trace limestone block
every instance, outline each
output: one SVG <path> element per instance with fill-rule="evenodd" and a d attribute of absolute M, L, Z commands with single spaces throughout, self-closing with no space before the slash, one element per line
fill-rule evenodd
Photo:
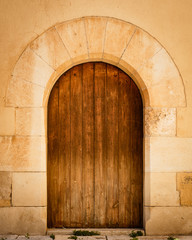
<path fill-rule="evenodd" d="M 121 21 L 114 19 L 109 19 L 107 23 L 106 30 L 105 42 L 104 47 L 104 57 L 108 58 L 108 55 L 114 56 L 114 61 L 118 62 L 120 58 L 127 46 L 135 30 L 135 26 L 131 24 Z"/>
<path fill-rule="evenodd" d="M 28 47 L 23 53 L 19 59 L 15 67 L 13 72 L 13 76 L 15 76 L 18 78 L 20 78 L 32 83 L 35 83 L 41 86 L 46 86 L 47 83 L 49 79 L 54 71 L 55 70 L 51 67 L 44 61 L 38 56 Z"/>
<path fill-rule="evenodd" d="M 28 173 L 24 172 L 26 173 L 13 173 L 12 182 L 12 202 L 13 206 L 46 206 L 46 196 L 47 198 L 46 189 L 46 173 Z"/>
<path fill-rule="evenodd" d="M 192 137 L 192 107 L 188 107 L 186 108 L 178 108 L 177 111 L 177 135 L 180 137 Z"/>
<path fill-rule="evenodd" d="M 6 233 L 13 234 L 21 234 L 25 235 L 27 233 L 35 235 L 36 234 L 45 234 L 46 230 L 46 207 L 8 207 L 10 208 L 5 207 L 4 208 L 0 208 L 0 233 L 3 234 L 8 234 Z"/>
<path fill-rule="evenodd" d="M 11 186 L 12 182 L 11 173 L 9 172 L 0 172 L 0 207 L 9 206 L 11 205 Z"/>
<path fill-rule="evenodd" d="M 176 173 L 145 173 L 145 189 L 144 193 L 145 193 L 144 205 L 147 206 L 179 206 L 180 204 L 179 193 L 176 189 Z"/>
<path fill-rule="evenodd" d="M 145 135 L 148 136 L 175 136 L 176 134 L 176 109 L 174 108 L 145 108 Z"/>
<path fill-rule="evenodd" d="M 192 234 L 191 221 L 192 211 L 192 207 L 144 207 L 146 226 L 145 224 L 146 235 L 182 235 L 190 235 Z"/>
<path fill-rule="evenodd" d="M 147 33 L 141 29 L 137 28 L 129 44 L 122 57 L 122 61 L 123 60 L 127 62 L 133 67 L 137 70 L 148 60 L 152 57 L 162 48 L 160 44 L 151 36 Z"/>
<path fill-rule="evenodd" d="M 14 76 L 11 80 L 7 93 L 6 100 L 6 106 L 25 107 L 41 107 L 43 103 L 44 88 L 35 84 L 25 81 L 15 77 Z"/>
<path fill-rule="evenodd" d="M 17 108 L 16 111 L 16 134 L 19 135 L 45 135 L 44 116 L 44 109 L 42 108 Z"/>
<path fill-rule="evenodd" d="M 46 157 L 45 138 L 43 137 L 23 137 L 16 136 L 12 137 L 0 137 L 0 154 L 1 158 L 0 165 L 0 171 L 45 171 L 46 169 Z"/>
<path fill-rule="evenodd" d="M 10 106 L 10 108 L 0 107 L 0 135 L 14 135 L 15 133 L 15 108 L 11 108 Z"/>
<path fill-rule="evenodd" d="M 181 204 L 183 206 L 192 206 L 192 172 L 190 173 L 177 173 L 177 188 L 179 192 L 180 190 L 180 194 Z"/>
<path fill-rule="evenodd" d="M 85 25 L 83 19 L 75 19 L 77 20 L 70 21 L 56 26 L 56 30 L 57 30 L 61 38 L 69 53 L 71 57 L 71 58 L 75 58 L 80 57 L 86 59 L 88 58 L 87 39 L 86 41 Z"/>
<path fill-rule="evenodd" d="M 70 60 L 70 57 L 68 53 L 66 48 L 63 43 L 55 28 L 51 28 L 51 29 L 47 31 L 44 33 L 34 41 L 32 43 L 30 46 L 32 50 L 46 62 L 53 68 L 55 69 L 59 67 L 62 64 Z"/>
<path fill-rule="evenodd" d="M 92 57 L 101 58 L 103 53 L 103 48 L 105 33 L 107 18 L 99 17 L 93 17 L 91 18 L 87 18 L 83 21 L 85 21 L 86 32 L 88 44 L 89 57 L 92 58 Z"/>
<path fill-rule="evenodd" d="M 188 138 L 166 137 L 152 137 L 147 139 L 145 146 L 145 157 L 146 155 L 145 162 L 145 171 L 148 172 L 175 172 L 192 171 L 192 147 L 191 149 L 192 143 L 192 138 Z"/>

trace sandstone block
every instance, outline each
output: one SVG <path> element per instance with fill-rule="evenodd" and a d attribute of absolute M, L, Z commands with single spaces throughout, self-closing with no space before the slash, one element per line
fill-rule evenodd
<path fill-rule="evenodd" d="M 42 108 L 17 108 L 16 111 L 16 134 L 19 135 L 45 135 L 44 118 L 44 109 Z"/>
<path fill-rule="evenodd" d="M 148 136 L 175 136 L 176 134 L 176 109 L 174 108 L 145 108 L 145 135 Z"/>
<path fill-rule="evenodd" d="M 179 192 L 180 190 L 180 197 L 181 205 L 184 206 L 192 206 L 192 172 L 188 173 L 177 173 L 177 188 Z"/>
<path fill-rule="evenodd" d="M 45 138 L 43 137 L 21 137 L 17 136 L 15 137 L 0 137 L 0 154 L 1 158 L 0 165 L 0 171 L 46 171 L 46 157 Z"/>
<path fill-rule="evenodd" d="M 144 211 L 145 213 L 146 227 L 145 225 L 146 234 L 149 235 L 182 235 L 191 235 L 192 233 L 191 223 L 192 207 L 145 207 Z"/>
<path fill-rule="evenodd" d="M 176 188 L 176 173 L 145 173 L 145 187 L 144 196 L 145 194 L 144 205 L 147 206 L 179 206 L 180 204 L 179 193 Z"/>
<path fill-rule="evenodd" d="M 28 47 L 23 53 L 17 63 L 15 67 L 13 72 L 13 76 L 23 79 L 26 81 L 37 84 L 44 87 L 47 83 L 49 79 L 54 71 L 54 69 L 52 68 L 38 56 Z"/>
<path fill-rule="evenodd" d="M 11 173 L 9 172 L 0 172 L 0 207 L 10 206 L 11 204 L 11 190 L 12 180 Z"/>
<path fill-rule="evenodd" d="M 12 202 L 13 206 L 46 206 L 46 196 L 47 198 L 46 191 L 46 173 L 28 173 L 24 172 L 26 173 L 13 173 L 12 186 Z"/>
<path fill-rule="evenodd" d="M 83 21 L 85 21 L 86 32 L 88 44 L 89 58 L 96 57 L 101 58 L 103 53 L 103 48 L 105 33 L 107 18 L 95 17 L 90 17 L 92 18 L 87 18 Z"/>
<path fill-rule="evenodd" d="M 10 106 L 10 108 L 0 107 L 0 135 L 14 135 L 15 133 L 15 108 L 11 108 Z"/>
<path fill-rule="evenodd" d="M 152 57 L 162 48 L 160 44 L 156 41 L 155 42 L 154 38 L 141 29 L 137 28 L 129 44 L 122 57 L 122 61 L 123 60 L 129 63 L 133 67 L 137 70 L 148 60 Z"/>
<path fill-rule="evenodd" d="M 46 230 L 46 207 L 8 207 L 10 208 L 5 207 L 4 208 L 0 208 L 0 233 L 3 234 L 13 234 L 24 235 L 27 233 L 34 235 L 37 234 L 41 235 L 45 234 Z"/>
<path fill-rule="evenodd" d="M 6 100 L 6 104 L 7 106 L 24 107 L 41 107 L 43 103 L 44 88 L 35 84 L 22 80 L 19 78 L 13 77 L 11 80 L 7 93 Z"/>
<path fill-rule="evenodd" d="M 145 171 L 148 172 L 175 172 L 192 171 L 192 166 L 191 162 L 192 150 L 191 145 L 192 147 L 192 138 L 188 138 L 166 137 L 152 137 L 150 138 L 146 138 L 145 145 Z"/>
<path fill-rule="evenodd" d="M 34 41 L 32 43 L 30 46 L 32 50 L 46 62 L 53 68 L 55 69 L 65 62 L 70 60 L 70 56 L 69 55 L 66 48 L 63 43 L 55 28 L 51 28 L 51 29 L 47 31 L 39 37 Z"/>
<path fill-rule="evenodd" d="M 188 107 L 186 108 L 178 108 L 177 111 L 177 135 L 180 137 L 192 137 L 192 107 Z"/>
<path fill-rule="evenodd" d="M 127 46 L 135 30 L 135 26 L 131 24 L 121 21 L 114 19 L 109 19 L 107 23 L 106 30 L 105 42 L 104 47 L 104 57 L 108 55 L 114 56 L 114 59 L 117 63 Z"/>
<path fill-rule="evenodd" d="M 85 27 L 83 19 L 75 19 L 77 20 L 67 22 L 56 26 L 56 30 L 57 30 L 61 38 L 69 53 L 71 57 L 72 58 L 83 56 L 85 60 L 86 58 L 87 60 L 88 56 L 87 42 L 86 38 Z"/>

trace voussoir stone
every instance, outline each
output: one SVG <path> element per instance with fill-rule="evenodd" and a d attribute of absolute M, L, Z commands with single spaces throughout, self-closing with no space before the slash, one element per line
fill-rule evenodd
<path fill-rule="evenodd" d="M 177 188 L 180 193 L 181 203 L 182 206 L 192 206 L 192 170 L 191 172 L 181 173 L 177 173 Z"/>
<path fill-rule="evenodd" d="M 15 133 L 15 108 L 9 107 L 0 107 L 0 133 L 1 137 L 3 135 L 14 135 Z M 9 121 L 6 120 L 9 119 Z"/>
<path fill-rule="evenodd" d="M 56 26 L 56 30 L 57 30 L 61 38 L 69 53 L 72 59 L 73 58 L 82 58 L 87 59 L 88 57 L 87 39 L 86 38 L 85 25 L 83 19 L 77 19 L 72 21 L 71 21 L 60 24 Z"/>
<path fill-rule="evenodd" d="M 9 172 L 0 172 L 0 207 L 10 206 L 11 204 L 11 190 L 12 180 L 11 173 Z"/>
<path fill-rule="evenodd" d="M 13 76 L 15 76 L 18 78 L 24 79 L 26 81 L 37 84 L 41 86 L 45 87 L 49 79 L 53 73 L 54 71 L 55 70 L 51 67 L 44 61 L 31 50 L 29 46 L 23 53 L 19 59 L 15 67 L 13 72 Z"/>
<path fill-rule="evenodd" d="M 55 28 L 51 28 L 51 29 L 47 31 L 44 33 L 34 41 L 32 43 L 30 46 L 32 50 L 46 62 L 55 69 L 65 62 L 69 61 L 70 59 L 70 57 L 65 46 L 64 45 L 60 37 Z"/>
<path fill-rule="evenodd" d="M 135 26 L 129 23 L 124 22 L 116 19 L 109 19 L 107 23 L 106 29 L 106 33 L 104 47 L 104 53 L 103 57 L 107 59 L 109 54 L 111 59 L 112 60 L 114 60 L 116 62 L 118 62 L 120 58 L 127 46 L 136 28 Z"/>

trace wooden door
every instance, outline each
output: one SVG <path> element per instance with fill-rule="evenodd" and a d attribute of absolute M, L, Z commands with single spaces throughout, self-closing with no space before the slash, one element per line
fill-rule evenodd
<path fill-rule="evenodd" d="M 128 227 L 142 227 L 143 209 L 143 162 L 142 158 L 143 154 L 143 120 L 142 101 L 139 90 L 131 78 L 121 70 L 109 64 L 97 62 L 98 63 L 87 63 L 76 66 L 69 70 L 61 76 L 54 86 L 50 95 L 48 106 L 48 167 L 47 171 L 48 175 L 48 227 L 71 227 L 75 228 L 82 227 L 117 227 L 121 228 Z"/>

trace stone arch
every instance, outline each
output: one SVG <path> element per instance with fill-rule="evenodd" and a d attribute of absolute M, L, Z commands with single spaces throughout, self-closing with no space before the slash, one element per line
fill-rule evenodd
<path fill-rule="evenodd" d="M 186 102 L 183 81 L 175 64 L 167 52 L 158 41 L 149 34 L 140 28 L 130 23 L 108 17 L 86 17 L 64 22 L 54 26 L 43 33 L 27 46 L 15 65 L 6 95 L 6 106 L 9 106 L 22 109 L 21 114 L 29 113 L 30 117 L 30 126 L 25 121 L 24 116 L 19 124 L 25 126 L 25 133 L 29 138 L 35 135 L 42 136 L 46 136 L 46 108 L 50 91 L 57 80 L 66 70 L 80 63 L 92 61 L 101 61 L 110 63 L 120 68 L 128 74 L 136 83 L 142 95 L 145 109 L 145 136 L 176 136 L 176 108 L 186 106 Z M 30 167 L 17 166 L 17 171 L 46 171 L 46 148 L 41 138 L 41 149 L 38 148 L 39 154 L 34 157 L 32 151 L 28 161 L 35 161 L 29 164 Z M 145 163 L 145 167 L 149 172 L 151 159 L 149 143 L 146 137 L 144 141 L 146 148 L 144 159 Z M 38 128 L 33 126 L 37 123 L 36 119 L 44 114 L 45 118 L 38 122 L 38 124 Z M 28 139 L 30 151 L 33 147 L 33 141 Z M 145 189 L 145 195 L 150 195 L 150 188 L 147 193 Z M 146 217 L 144 221 L 145 225 L 148 219 Z"/>

